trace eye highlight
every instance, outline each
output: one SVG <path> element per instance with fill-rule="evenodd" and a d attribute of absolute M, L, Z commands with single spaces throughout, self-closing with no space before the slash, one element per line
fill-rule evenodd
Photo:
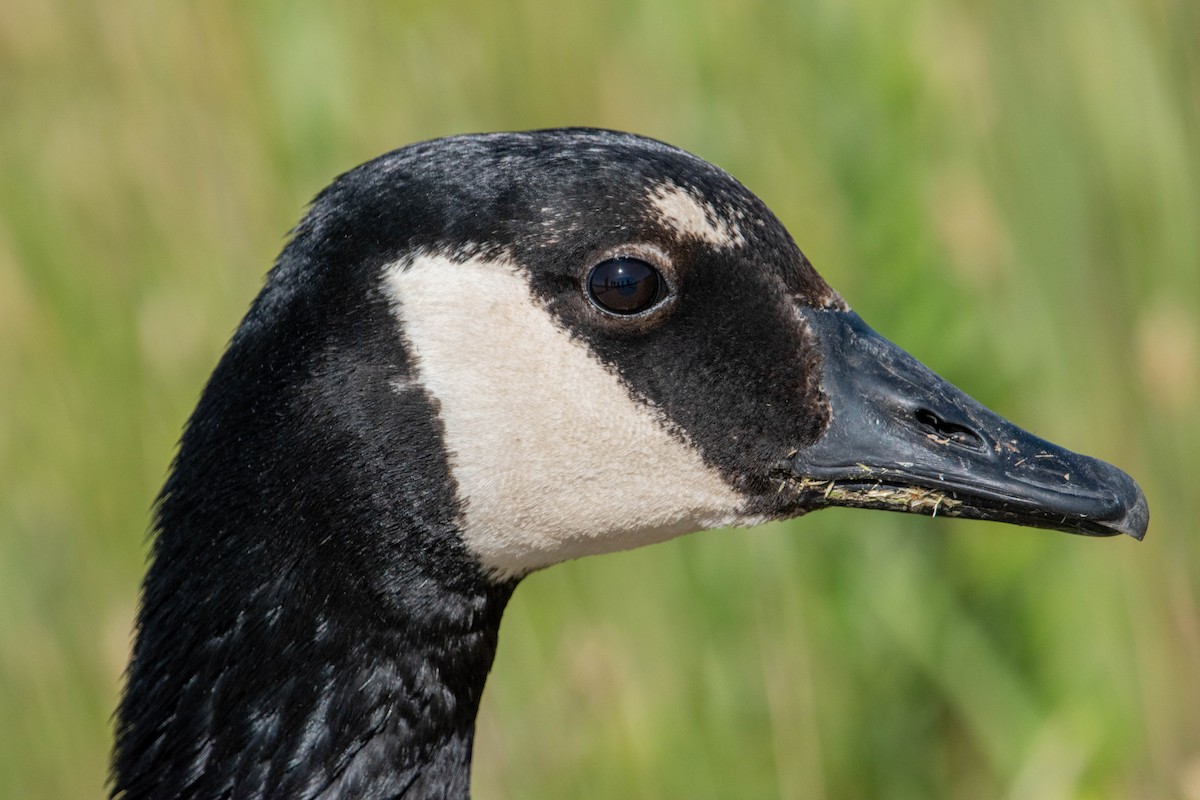
<path fill-rule="evenodd" d="M 590 298 L 596 305 L 608 312 L 621 315 L 632 315 L 647 310 L 663 298 L 666 293 L 666 283 L 659 271 L 645 261 L 630 257 L 619 257 L 605 260 L 593 268 L 587 279 L 587 291 Z"/>

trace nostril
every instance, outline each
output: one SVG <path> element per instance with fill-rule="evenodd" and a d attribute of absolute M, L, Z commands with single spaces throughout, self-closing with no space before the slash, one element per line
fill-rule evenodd
<path fill-rule="evenodd" d="M 919 426 L 929 434 L 940 440 L 983 451 L 984 445 L 981 437 L 969 428 L 963 425 L 945 420 L 927 408 L 918 408 L 914 415 Z"/>
<path fill-rule="evenodd" d="M 943 421 L 930 410 L 923 408 L 918 408 L 915 412 L 916 421 L 923 426 L 936 430 L 943 424 Z"/>

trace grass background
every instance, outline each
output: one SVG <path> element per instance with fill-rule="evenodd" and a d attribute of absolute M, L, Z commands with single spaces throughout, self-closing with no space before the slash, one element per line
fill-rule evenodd
<path fill-rule="evenodd" d="M 200 387 L 305 203 L 336 173 L 400 144 L 455 132 L 581 124 L 627 129 L 671 141 L 727 168 L 771 205 L 823 273 L 872 325 L 1002 414 L 1046 437 L 1121 465 L 1142 482 L 1153 510 L 1149 539 L 1096 541 L 987 524 L 838 510 L 755 531 L 706 533 L 641 551 L 573 563 L 530 577 L 513 598 L 481 715 L 474 784 L 479 798 L 1200 798 L 1200 492 L 1195 488 L 1200 425 L 1200 9 L 1194 0 L 817 0 L 558 4 L 533 0 L 381 3 L 5 0 L 0 18 L 0 794 L 16 798 L 98 797 L 144 557 L 148 509 Z"/>

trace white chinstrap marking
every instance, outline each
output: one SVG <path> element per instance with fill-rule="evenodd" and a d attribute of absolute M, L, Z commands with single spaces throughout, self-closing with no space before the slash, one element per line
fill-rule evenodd
<path fill-rule="evenodd" d="M 672 435 L 657 410 L 633 398 L 622 382 L 553 319 L 533 296 L 521 269 L 510 261 L 452 260 L 442 255 L 424 255 L 386 268 L 385 279 L 404 338 L 414 351 L 415 378 L 438 403 L 449 461 L 464 508 L 462 526 L 465 544 L 496 577 L 515 577 L 566 559 L 641 546 L 698 530 L 751 522 L 740 514 L 741 498 L 687 443 Z"/>
<path fill-rule="evenodd" d="M 736 222 L 726 219 L 708 202 L 695 196 L 672 182 L 668 181 L 659 184 L 650 191 L 649 198 L 652 207 L 668 227 L 685 237 L 697 238 L 718 247 L 726 248 L 744 245 L 744 237 Z"/>

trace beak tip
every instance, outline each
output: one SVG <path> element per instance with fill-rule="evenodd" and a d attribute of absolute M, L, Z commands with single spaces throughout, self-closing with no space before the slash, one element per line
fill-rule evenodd
<path fill-rule="evenodd" d="M 1123 518 L 1114 528 L 1139 541 L 1144 538 L 1148 528 L 1149 518 L 1148 505 L 1144 493 L 1135 486 L 1136 495 L 1133 502 L 1129 505 Z"/>
<path fill-rule="evenodd" d="M 1107 520 L 1100 524 L 1114 534 L 1123 533 L 1139 541 L 1143 540 L 1147 532 L 1149 521 L 1149 512 L 1147 500 L 1143 491 L 1129 474 L 1105 462 L 1096 462 L 1110 473 L 1107 482 L 1114 502 Z"/>

